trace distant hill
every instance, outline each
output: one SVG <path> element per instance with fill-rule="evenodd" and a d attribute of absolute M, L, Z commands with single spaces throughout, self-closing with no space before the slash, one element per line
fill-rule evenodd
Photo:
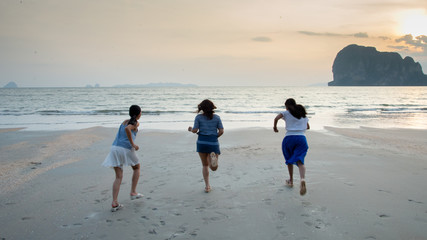
<path fill-rule="evenodd" d="M 94 88 L 92 87 L 99 88 L 100 86 L 100 84 L 96 84 L 93 86 L 89 84 L 88 84 L 84 87 L 89 88 Z"/>
<path fill-rule="evenodd" d="M 18 88 L 18 85 L 14 82 L 10 82 L 3 87 L 5 88 Z"/>
<path fill-rule="evenodd" d="M 427 76 L 423 73 L 421 65 L 410 57 L 403 58 L 397 52 L 379 52 L 373 47 L 358 46 L 354 44 L 346 47 L 339 52 L 336 57 L 333 64 L 333 80 L 327 84 L 330 86 L 427 86 Z"/>
<path fill-rule="evenodd" d="M 136 87 L 148 87 L 146 88 L 153 87 L 196 87 L 198 86 L 194 84 L 190 84 L 172 83 L 150 83 L 148 84 L 144 84 L 134 85 L 128 84 L 118 85 L 112 86 L 115 87 L 123 88 Z"/>

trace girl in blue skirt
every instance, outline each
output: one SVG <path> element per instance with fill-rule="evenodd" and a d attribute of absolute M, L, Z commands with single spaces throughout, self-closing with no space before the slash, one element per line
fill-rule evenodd
<path fill-rule="evenodd" d="M 310 128 L 306 114 L 307 114 L 305 109 L 302 105 L 296 104 L 294 99 L 291 98 L 286 100 L 285 104 L 286 110 L 277 115 L 274 121 L 274 132 L 278 132 L 277 125 L 278 120 L 283 119 L 286 124 L 286 134 L 282 144 L 282 151 L 285 158 L 289 173 L 290 179 L 285 181 L 289 187 L 293 187 L 293 166 L 294 164 L 298 166 L 301 180 L 300 189 L 300 194 L 302 195 L 306 194 L 305 171 L 304 159 L 308 149 L 307 141 L 305 135 L 305 131 Z"/>
<path fill-rule="evenodd" d="M 217 107 L 210 100 L 206 99 L 198 105 L 198 114 L 195 118 L 193 127 L 189 126 L 188 131 L 198 134 L 197 147 L 197 151 L 201 160 L 203 168 L 202 170 L 203 176 L 205 183 L 205 192 L 207 193 L 211 191 L 211 188 L 209 182 L 209 166 L 212 171 L 216 171 L 218 167 L 218 157 L 220 154 L 220 148 L 219 144 L 218 139 L 224 132 L 224 130 L 221 119 L 218 115 L 214 114 L 214 110 Z"/>

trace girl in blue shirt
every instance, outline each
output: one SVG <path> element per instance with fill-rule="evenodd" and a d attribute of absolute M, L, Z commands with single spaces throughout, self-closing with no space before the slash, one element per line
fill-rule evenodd
<path fill-rule="evenodd" d="M 212 171 L 216 171 L 218 167 L 218 156 L 220 155 L 220 151 L 218 139 L 224 132 L 224 130 L 221 119 L 218 115 L 214 114 L 214 110 L 217 107 L 210 100 L 206 99 L 198 105 L 198 113 L 202 112 L 203 113 L 196 115 L 193 127 L 189 126 L 188 131 L 198 134 L 197 147 L 197 151 L 201 160 L 203 168 L 202 171 L 205 183 L 205 192 L 207 193 L 211 191 L 211 188 L 209 182 L 209 166 Z"/>
<path fill-rule="evenodd" d="M 113 198 L 111 211 L 115 212 L 124 206 L 118 203 L 118 196 L 123 176 L 123 166 L 131 166 L 133 170 L 132 183 L 130 195 L 131 200 L 137 199 L 143 197 L 142 193 L 137 193 L 136 189 L 140 174 L 140 167 L 139 160 L 136 155 L 135 151 L 139 150 L 139 146 L 134 143 L 134 140 L 138 131 L 139 123 L 138 121 L 141 116 L 141 108 L 136 105 L 132 105 L 129 110 L 130 119 L 124 121 L 120 126 L 117 134 L 111 148 L 110 152 L 104 161 L 102 165 L 108 167 L 114 168 L 116 178 L 113 183 L 113 192 L 112 194 Z"/>

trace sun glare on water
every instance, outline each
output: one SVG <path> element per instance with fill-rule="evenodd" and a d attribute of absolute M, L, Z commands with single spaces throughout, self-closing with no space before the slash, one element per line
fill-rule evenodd
<path fill-rule="evenodd" d="M 417 9 L 418 10 L 413 10 L 407 11 L 401 14 L 399 22 L 400 22 L 399 31 L 402 34 L 411 34 L 414 36 L 427 35 L 427 12 L 423 10 Z"/>

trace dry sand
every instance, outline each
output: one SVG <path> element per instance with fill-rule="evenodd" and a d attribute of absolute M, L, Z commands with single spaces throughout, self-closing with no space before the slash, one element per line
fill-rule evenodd
<path fill-rule="evenodd" d="M 296 185 L 292 190 L 284 185 L 284 181 L 288 176 L 280 148 L 284 132 L 275 133 L 270 129 L 246 129 L 227 131 L 220 139 L 222 154 L 219 159 L 219 170 L 211 174 L 212 193 L 204 193 L 201 164 L 195 149 L 196 135 L 186 132 L 141 131 L 136 141 L 141 149 L 137 153 L 142 163 L 142 174 L 138 188 L 146 197 L 131 201 L 129 197 L 131 168 L 125 169 L 119 200 L 126 207 L 115 213 L 110 212 L 111 186 L 114 177 L 113 170 L 101 166 L 117 130 L 98 127 L 78 131 L 56 132 L 0 131 L 0 161 L 4 167 L 0 170 L 0 239 L 224 239 L 427 239 L 427 193 L 425 185 L 427 177 L 427 161 L 426 157 L 427 131 L 403 129 L 373 129 L 369 128 L 349 129 L 327 128 L 323 131 L 308 131 L 307 136 L 310 148 L 306 160 L 308 193 L 304 196 L 299 196 L 298 171 L 295 177 Z"/>

